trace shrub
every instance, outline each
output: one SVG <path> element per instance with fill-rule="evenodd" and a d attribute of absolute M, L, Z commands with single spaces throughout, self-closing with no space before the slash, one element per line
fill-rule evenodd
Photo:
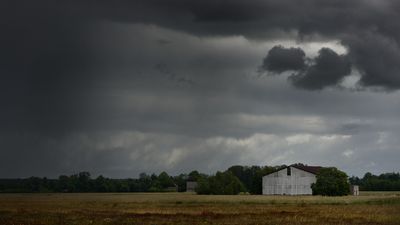
<path fill-rule="evenodd" d="M 332 168 L 321 168 L 317 174 L 316 179 L 317 177 L 316 183 L 311 185 L 311 187 L 313 191 L 313 195 L 336 196 L 339 196 L 348 195 L 350 191 L 347 176 L 347 174 L 341 171 L 334 167 L 330 167 Z"/>

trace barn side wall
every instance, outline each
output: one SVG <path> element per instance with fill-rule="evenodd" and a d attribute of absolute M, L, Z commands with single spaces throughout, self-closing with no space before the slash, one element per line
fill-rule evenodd
<path fill-rule="evenodd" d="M 265 176 L 263 178 L 263 194 L 266 195 L 311 195 L 312 193 L 311 184 L 316 182 L 316 176 L 313 174 L 290 166 L 291 174 L 289 177 L 287 174 L 287 170 L 286 168 Z"/>

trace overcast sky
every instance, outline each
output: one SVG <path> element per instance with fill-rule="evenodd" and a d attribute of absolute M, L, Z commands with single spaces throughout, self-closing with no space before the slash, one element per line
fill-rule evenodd
<path fill-rule="evenodd" d="M 182 0 L 74 0 L 70 1 L 38 0 L 5 0 L 0 3 L 0 177 L 56 176 L 82 171 L 118 178 L 125 177 L 137 177 L 140 172 L 155 173 L 166 171 L 173 175 L 194 170 L 206 173 L 213 173 L 233 165 L 279 165 L 299 162 L 310 165 L 335 166 L 351 175 L 361 176 L 368 171 L 375 173 L 400 171 L 400 1 L 396 0 Z"/>

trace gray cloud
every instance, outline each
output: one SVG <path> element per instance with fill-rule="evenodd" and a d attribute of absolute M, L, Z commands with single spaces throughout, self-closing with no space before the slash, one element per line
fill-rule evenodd
<path fill-rule="evenodd" d="M 337 85 L 342 81 L 344 77 L 350 75 L 351 71 L 351 63 L 347 55 L 339 55 L 331 49 L 327 48 L 323 48 L 319 50 L 318 55 L 315 59 L 307 59 L 309 65 L 306 65 L 306 60 L 304 51 L 299 48 L 285 48 L 281 46 L 274 46 L 268 53 L 264 59 L 261 68 L 264 71 L 268 71 L 277 73 L 281 73 L 289 70 L 296 71 L 287 79 L 296 87 L 311 90 L 320 90 L 326 87 Z"/>
<path fill-rule="evenodd" d="M 315 63 L 307 68 L 305 71 L 301 71 L 289 77 L 289 79 L 293 84 L 295 86 L 301 88 L 313 90 L 319 90 L 323 88 L 328 86 L 337 85 L 345 76 L 350 75 L 351 71 L 351 64 L 347 56 L 343 55 L 339 55 L 331 49 L 327 48 L 323 48 L 319 51 L 319 55 L 315 59 Z"/>
<path fill-rule="evenodd" d="M 273 71 L 271 72 L 281 73 L 288 70 L 300 70 L 304 69 L 306 65 L 305 62 L 305 54 L 303 50 L 299 48 L 289 48 L 287 49 L 282 46 L 274 46 L 268 53 L 266 57 L 264 58 L 263 63 L 261 67 L 264 70 Z"/>
<path fill-rule="evenodd" d="M 356 67 L 360 70 L 362 76 L 361 77 L 360 83 L 365 86 L 378 86 L 390 89 L 398 89 L 400 86 L 400 52 L 399 39 L 394 39 L 375 32 L 367 32 L 367 33 L 343 39 L 343 44 L 350 46 L 349 50 L 349 54 Z"/>
<path fill-rule="evenodd" d="M 132 177 L 141 172 L 157 172 L 163 170 L 174 173 L 197 169 L 208 173 L 235 164 L 288 164 L 294 162 L 337 166 L 355 174 L 398 170 L 398 137 L 400 133 L 398 80 L 399 38 L 399 2 L 394 0 L 379 1 L 311 0 L 291 1 L 257 0 L 248 2 L 236 0 L 219 1 L 149 0 L 93 1 L 8 0 L 0 2 L 0 79 L 0 177 L 51 176 L 84 170 L 116 177 Z M 303 89 L 319 89 L 337 84 L 349 71 L 349 60 L 361 76 L 360 84 L 364 87 L 377 86 L 393 92 L 352 92 L 341 89 L 326 89 L 320 92 L 307 91 Z M 268 58 L 264 68 L 278 72 L 301 69 L 290 80 L 298 89 L 292 87 L 285 76 L 257 76 L 255 69 L 265 57 L 265 52 L 277 45 L 283 45 Z M 316 55 L 315 61 L 307 59 L 305 68 L 302 60 L 305 56 Z M 333 46 L 336 42 L 347 50 L 344 54 Z"/>
<path fill-rule="evenodd" d="M 294 38 L 300 41 L 320 39 L 325 40 L 339 39 L 347 47 L 358 70 L 362 71 L 362 78 L 360 84 L 364 86 L 377 86 L 390 89 L 398 89 L 399 85 L 398 76 L 397 60 L 400 51 L 398 45 L 400 38 L 400 25 L 392 21 L 400 20 L 398 12 L 399 5 L 396 0 L 374 1 L 358 0 L 349 2 L 344 0 L 330 0 L 323 3 L 317 0 L 309 0 L 295 1 L 285 0 L 277 2 L 272 0 L 244 2 L 239 0 L 205 1 L 194 1 L 174 0 L 166 2 L 158 0 L 146 1 L 119 1 L 115 2 L 101 1 L 94 3 L 90 1 L 71 1 L 59 3 L 45 0 L 32 2 L 24 0 L 3 2 L 2 13 L 3 29 L 5 34 L 2 38 L 1 43 L 14 43 L 2 46 L 3 52 L 2 57 L 11 63 L 5 63 L 15 70 L 16 62 L 21 62 L 20 55 L 24 55 L 23 63 L 34 63 L 38 74 L 51 74 L 58 73 L 56 68 L 68 67 L 68 69 L 84 67 L 91 49 L 86 49 L 84 41 L 88 36 L 88 26 L 95 21 L 110 21 L 122 23 L 132 23 L 151 24 L 200 36 L 224 36 L 241 35 L 247 38 L 261 40 L 270 39 L 277 40 Z M 39 64 L 49 60 L 56 60 L 51 67 Z M 10 13 L 13 6 L 20 8 L 17 14 Z M 377 41 L 384 44 L 375 48 L 369 47 Z M 380 60 L 372 60 L 376 54 L 380 55 Z M 54 52 L 61 52 L 55 57 L 51 57 Z M 30 46 L 42 46 L 39 50 Z M 26 64 L 23 68 L 32 71 Z"/>

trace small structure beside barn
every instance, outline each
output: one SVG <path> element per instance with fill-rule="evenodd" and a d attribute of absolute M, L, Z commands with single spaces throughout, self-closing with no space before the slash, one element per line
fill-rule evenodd
<path fill-rule="evenodd" d="M 163 190 L 166 192 L 178 192 L 178 187 L 175 183 L 173 186 L 168 187 Z"/>
<path fill-rule="evenodd" d="M 186 192 L 195 192 L 196 186 L 197 188 L 198 183 L 194 181 L 187 181 L 186 184 Z"/>
<path fill-rule="evenodd" d="M 299 165 L 291 165 L 269 174 L 263 177 L 262 184 L 262 191 L 263 195 L 311 195 L 312 193 L 311 185 L 316 182 L 316 173 L 323 167 L 317 166 L 311 166 Z"/>
<path fill-rule="evenodd" d="M 350 195 L 358 196 L 359 194 L 359 186 L 357 185 L 350 185 Z"/>

